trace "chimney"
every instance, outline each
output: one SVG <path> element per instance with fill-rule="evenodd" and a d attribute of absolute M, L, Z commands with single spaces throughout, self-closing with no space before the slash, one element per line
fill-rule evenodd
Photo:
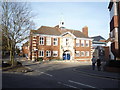
<path fill-rule="evenodd" d="M 88 27 L 86 26 L 82 28 L 82 31 L 84 35 L 88 37 Z"/>

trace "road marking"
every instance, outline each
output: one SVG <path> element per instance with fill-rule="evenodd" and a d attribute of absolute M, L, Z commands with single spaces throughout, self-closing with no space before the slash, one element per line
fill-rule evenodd
<path fill-rule="evenodd" d="M 69 82 L 81 85 L 86 86 L 92 88 L 97 88 L 89 85 L 88 85 L 81 83 L 70 80 L 68 80 Z"/>
<path fill-rule="evenodd" d="M 60 84 L 73 88 L 77 88 L 77 87 L 70 85 L 59 82 L 56 83 Z"/>
<path fill-rule="evenodd" d="M 51 77 L 53 76 L 53 75 L 43 72 L 40 72 Z"/>
<path fill-rule="evenodd" d="M 77 68 L 73 69 L 73 71 L 78 72 L 79 72 L 84 75 L 87 76 L 96 78 L 100 78 L 104 79 L 111 80 L 119 81 L 119 79 L 113 78 L 104 77 L 96 74 L 90 74 L 83 71 L 79 71 L 75 69 Z"/>

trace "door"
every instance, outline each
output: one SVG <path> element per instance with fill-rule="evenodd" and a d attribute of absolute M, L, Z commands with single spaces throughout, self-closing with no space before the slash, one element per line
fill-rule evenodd
<path fill-rule="evenodd" d="M 70 54 L 66 53 L 68 54 L 63 54 L 63 60 L 70 60 Z"/>
<path fill-rule="evenodd" d="M 63 54 L 63 60 L 66 60 L 66 54 Z"/>
<path fill-rule="evenodd" d="M 67 60 L 70 60 L 70 54 L 67 54 Z"/>

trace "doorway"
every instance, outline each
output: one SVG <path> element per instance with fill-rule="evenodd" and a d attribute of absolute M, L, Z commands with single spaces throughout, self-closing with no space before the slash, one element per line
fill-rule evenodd
<path fill-rule="evenodd" d="M 70 60 L 71 55 L 70 57 L 70 51 L 64 51 L 63 56 L 63 60 Z"/>

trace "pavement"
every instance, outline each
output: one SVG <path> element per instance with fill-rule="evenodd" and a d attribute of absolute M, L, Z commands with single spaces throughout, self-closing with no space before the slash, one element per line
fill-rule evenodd
<path fill-rule="evenodd" d="M 91 66 L 85 66 L 87 67 L 80 68 L 76 68 L 73 70 L 87 75 L 89 75 L 99 77 L 113 79 L 120 80 L 120 74 L 118 73 L 108 72 L 103 70 L 99 71 L 98 72 L 97 68 L 94 70 L 93 71 Z"/>
<path fill-rule="evenodd" d="M 98 77 L 106 78 L 120 80 L 120 73 L 109 72 L 105 71 L 102 69 L 101 68 L 101 71 L 98 71 L 96 66 L 95 69 L 96 70 L 92 70 L 91 62 L 81 62 L 67 61 L 52 61 L 55 62 L 69 63 L 74 63 L 72 64 L 77 63 L 79 63 L 81 66 L 74 68 L 73 70 L 80 73 L 93 76 Z M 50 61 L 34 62 L 29 60 L 25 61 L 27 60 L 21 62 L 23 62 L 23 65 L 27 66 L 32 65 L 38 64 L 49 63 Z M 102 67 L 103 67 L 105 63 L 102 63 Z"/>
<path fill-rule="evenodd" d="M 90 62 L 78 62 L 70 61 L 66 61 L 69 63 L 73 62 L 74 63 L 79 63 L 82 65 L 73 69 L 74 71 L 88 75 L 98 77 L 107 78 L 111 79 L 120 80 L 120 73 L 110 72 L 104 71 L 103 68 L 104 64 L 105 66 L 105 62 L 102 62 L 101 69 L 101 71 L 99 71 L 98 72 L 97 67 L 96 65 L 95 70 L 92 70 L 92 63 Z M 66 62 L 65 60 L 64 62 Z"/>

